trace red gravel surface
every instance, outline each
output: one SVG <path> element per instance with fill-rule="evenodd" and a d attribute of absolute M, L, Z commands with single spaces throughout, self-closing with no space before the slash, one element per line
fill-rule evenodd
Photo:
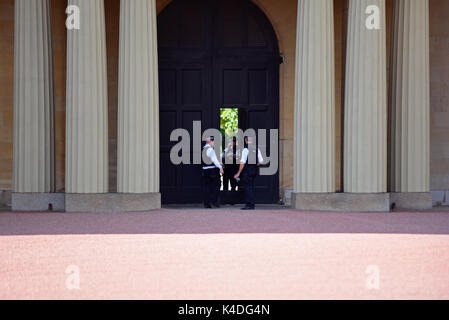
<path fill-rule="evenodd" d="M 0 213 L 0 299 L 449 299 L 449 212 L 351 213 L 312 213 L 289 210 L 263 210 L 243 212 L 227 208 L 219 210 L 167 209 L 145 213 L 109 214 L 27 213 Z M 79 269 L 79 289 L 70 290 L 67 286 L 76 274 L 66 273 Z"/>

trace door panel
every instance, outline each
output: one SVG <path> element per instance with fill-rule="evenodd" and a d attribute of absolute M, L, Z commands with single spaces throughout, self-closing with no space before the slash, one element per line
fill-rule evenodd
<path fill-rule="evenodd" d="M 216 104 L 222 108 L 238 107 L 240 115 L 239 125 L 242 130 L 253 129 L 267 129 L 267 134 L 266 151 L 269 156 L 271 152 L 279 152 L 269 144 L 269 129 L 278 129 L 277 93 L 274 89 L 278 84 L 278 63 L 271 59 L 264 63 L 253 63 L 242 58 L 238 59 L 232 58 L 221 57 L 215 61 L 214 71 L 216 84 L 215 93 Z M 256 203 L 276 203 L 279 199 L 279 181 L 278 174 L 274 176 L 259 176 L 256 180 Z M 234 84 L 228 80 L 229 69 L 236 73 Z M 237 80 L 237 75 L 241 79 Z"/>
<path fill-rule="evenodd" d="M 160 102 L 161 162 L 161 190 L 163 203 L 198 203 L 202 202 L 201 183 L 201 165 L 172 165 L 170 159 L 170 150 L 178 141 L 170 142 L 170 135 L 173 130 L 180 128 L 186 129 L 189 133 L 191 138 L 189 150 L 193 151 L 193 121 L 200 121 L 204 127 L 210 127 L 210 105 L 211 93 L 207 88 L 211 75 L 211 67 L 207 64 L 193 64 L 180 62 L 173 68 L 163 67 L 170 64 L 162 64 L 161 69 L 164 70 L 162 76 L 164 84 L 160 90 Z M 193 163 L 193 154 L 190 154 L 190 163 Z"/>
<path fill-rule="evenodd" d="M 269 103 L 268 100 L 268 95 L 267 93 L 269 89 L 268 84 L 269 72 L 265 67 L 260 69 L 250 69 L 248 72 L 248 96 L 250 106 L 258 106 L 262 105 L 267 107 Z"/>

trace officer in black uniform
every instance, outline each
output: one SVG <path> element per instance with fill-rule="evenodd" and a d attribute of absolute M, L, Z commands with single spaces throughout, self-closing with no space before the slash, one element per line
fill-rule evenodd
<path fill-rule="evenodd" d="M 255 179 L 259 172 L 259 166 L 263 164 L 263 158 L 260 151 L 254 144 L 252 137 L 245 137 L 245 147 L 242 151 L 242 156 L 240 162 L 240 167 L 238 173 L 235 175 L 235 179 L 240 179 L 240 175 L 244 187 L 245 193 L 245 198 L 246 206 L 241 210 L 255 210 L 254 191 L 255 184 Z"/>
<path fill-rule="evenodd" d="M 204 200 L 204 204 L 205 208 L 220 207 L 218 203 L 218 198 L 221 182 L 220 177 L 220 173 L 222 176 L 224 172 L 221 164 L 218 160 L 214 148 L 214 137 L 210 137 L 207 141 L 205 146 L 203 150 L 203 166 L 202 170 L 203 172 Z"/>
<path fill-rule="evenodd" d="M 237 160 L 238 155 L 237 148 L 237 138 L 233 137 L 232 141 L 229 145 L 224 151 L 222 155 L 222 159 L 224 164 L 223 187 L 223 191 L 229 191 L 229 183 L 231 186 L 231 191 L 235 192 L 237 187 L 237 182 L 234 176 L 238 171 L 239 167 L 237 163 L 240 159 Z"/>

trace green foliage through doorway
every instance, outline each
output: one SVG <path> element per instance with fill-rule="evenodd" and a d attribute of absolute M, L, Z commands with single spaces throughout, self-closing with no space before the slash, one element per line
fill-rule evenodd
<path fill-rule="evenodd" d="M 224 108 L 220 110 L 220 128 L 228 137 L 236 135 L 238 131 L 239 121 L 239 113 L 238 108 Z"/>

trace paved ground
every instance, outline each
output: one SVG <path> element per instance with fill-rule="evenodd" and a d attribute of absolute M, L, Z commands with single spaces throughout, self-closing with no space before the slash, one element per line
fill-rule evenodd
<path fill-rule="evenodd" d="M 0 299 L 207 299 L 449 299 L 449 209 L 422 213 L 311 213 L 273 208 L 251 212 L 242 212 L 228 208 L 210 211 L 174 208 L 147 213 L 115 214 L 0 213 Z M 67 284 L 74 286 L 78 269 L 80 290 L 68 290 Z"/>

